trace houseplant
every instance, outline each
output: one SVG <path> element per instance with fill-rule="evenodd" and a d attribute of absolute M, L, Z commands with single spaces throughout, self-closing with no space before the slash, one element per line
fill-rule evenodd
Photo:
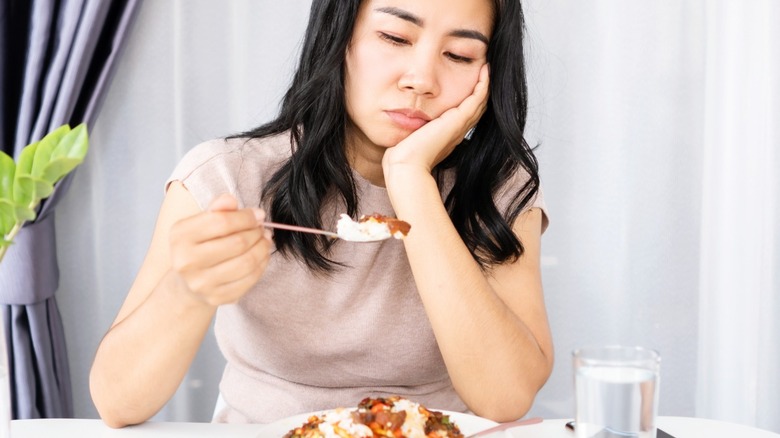
<path fill-rule="evenodd" d="M 24 223 L 35 219 L 37 207 L 42 200 L 50 196 L 54 189 L 54 185 L 83 161 L 88 148 L 88 135 L 86 125 L 81 124 L 72 129 L 67 125 L 63 125 L 49 133 L 40 140 L 24 147 L 17 161 L 0 150 L 0 262 L 2 260 Z"/>
<path fill-rule="evenodd" d="M 0 263 L 26 221 L 35 220 L 40 202 L 52 194 L 55 184 L 82 162 L 88 149 L 88 136 L 86 126 L 81 124 L 72 129 L 67 125 L 60 126 L 45 136 L 41 140 L 28 145 L 23 148 L 17 162 L 7 154 L 0 150 Z M 11 399 L 4 323 L 0 315 L 0 438 L 10 437 Z"/>

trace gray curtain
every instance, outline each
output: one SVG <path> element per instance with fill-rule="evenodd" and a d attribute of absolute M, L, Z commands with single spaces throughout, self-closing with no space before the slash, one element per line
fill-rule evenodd
<path fill-rule="evenodd" d="M 84 121 L 90 128 L 96 116 L 101 99 L 112 75 L 114 64 L 142 0 L 0 0 L 0 140 L 3 150 L 11 156 L 18 156 L 24 146 L 43 137 L 49 131 L 65 123 L 74 126 Z M 0 301 L 7 345 L 12 399 L 12 415 L 14 419 L 71 417 L 74 413 L 65 338 L 55 295 L 60 280 L 55 246 L 54 209 L 67 190 L 73 174 L 58 183 L 53 194 L 40 205 L 37 219 L 24 227 L 0 265 Z"/>

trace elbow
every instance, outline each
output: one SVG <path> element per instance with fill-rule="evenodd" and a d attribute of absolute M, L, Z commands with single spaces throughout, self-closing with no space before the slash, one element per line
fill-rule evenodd
<path fill-rule="evenodd" d="M 115 429 L 120 429 L 131 424 L 124 422 L 117 418 L 111 416 L 105 415 L 100 411 L 100 416 L 103 422 L 109 427 Z"/>
<path fill-rule="evenodd" d="M 500 423 L 518 420 L 526 416 L 531 409 L 538 393 L 547 381 L 551 374 L 553 365 L 552 356 L 546 358 L 537 368 L 525 374 L 509 385 L 506 381 L 494 391 L 484 392 L 480 402 L 468 407 L 477 415 Z M 504 396 L 495 396 L 502 393 Z"/>
<path fill-rule="evenodd" d="M 104 396 L 102 389 L 95 382 L 94 371 L 90 376 L 90 392 L 93 403 L 102 421 L 108 426 L 115 429 L 121 428 L 129 425 L 129 422 L 123 420 L 117 409 L 113 407 L 110 398 Z"/>
<path fill-rule="evenodd" d="M 131 415 L 127 415 L 130 411 L 122 408 L 115 403 L 110 403 L 105 401 L 101 402 L 99 398 L 96 398 L 93 394 L 93 401 L 101 419 L 107 426 L 114 429 L 118 429 L 137 424 L 143 423 L 146 419 L 144 418 L 135 418 Z"/>
<path fill-rule="evenodd" d="M 119 409 L 109 401 L 103 400 L 98 396 L 96 396 L 94 388 L 91 390 L 92 398 L 95 406 L 102 421 L 110 428 L 117 429 L 134 424 L 134 422 L 130 421 L 122 415 L 121 409 Z"/>
<path fill-rule="evenodd" d="M 127 415 L 130 410 L 123 408 L 118 401 L 120 397 L 112 396 L 113 391 L 102 383 L 94 368 L 90 373 L 89 385 L 91 397 L 101 419 L 110 428 L 116 429 L 135 424 L 142 423 L 146 419 L 134 419 Z"/>
<path fill-rule="evenodd" d="M 526 394 L 513 397 L 510 399 L 504 399 L 503 403 L 499 400 L 489 401 L 478 407 L 474 406 L 472 409 L 475 414 L 481 417 L 500 423 L 508 422 L 517 420 L 525 416 L 531 408 L 535 398 L 535 394 Z"/>

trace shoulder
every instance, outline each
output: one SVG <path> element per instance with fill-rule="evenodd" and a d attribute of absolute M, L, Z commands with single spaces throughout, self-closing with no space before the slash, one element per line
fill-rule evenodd
<path fill-rule="evenodd" d="M 289 133 L 284 133 L 264 138 L 250 138 L 242 137 L 213 139 L 199 144 L 192 148 L 184 155 L 175 169 L 171 179 L 185 180 L 200 172 L 222 168 L 229 169 L 236 169 L 248 162 L 263 167 L 274 167 L 287 160 L 290 155 L 290 140 Z"/>
<path fill-rule="evenodd" d="M 494 201 L 500 212 L 506 216 L 528 192 L 526 185 L 530 179 L 530 175 L 522 166 L 518 166 L 514 173 L 505 181 L 496 193 L 494 197 Z M 542 214 L 542 232 L 544 232 L 548 226 L 549 222 L 549 217 L 541 182 L 540 182 L 536 192 L 527 204 L 523 208 L 522 213 L 532 208 L 536 208 L 540 210 Z"/>
<path fill-rule="evenodd" d="M 290 157 L 291 151 L 289 132 L 262 138 L 246 138 L 242 137 L 213 139 L 196 145 L 184 155 L 166 182 L 165 189 L 173 181 L 180 181 L 193 195 L 203 209 L 212 198 L 223 193 L 230 193 L 238 197 L 243 206 L 255 206 L 259 204 L 259 192 L 271 176 Z"/>

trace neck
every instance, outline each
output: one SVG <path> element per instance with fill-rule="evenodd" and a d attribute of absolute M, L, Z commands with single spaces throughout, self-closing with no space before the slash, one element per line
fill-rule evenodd
<path fill-rule="evenodd" d="M 374 186 L 385 187 L 385 180 L 382 165 L 382 161 L 386 148 L 375 145 L 367 138 L 363 135 L 357 133 L 355 129 L 347 128 L 346 152 L 347 158 L 351 167 Z"/>

